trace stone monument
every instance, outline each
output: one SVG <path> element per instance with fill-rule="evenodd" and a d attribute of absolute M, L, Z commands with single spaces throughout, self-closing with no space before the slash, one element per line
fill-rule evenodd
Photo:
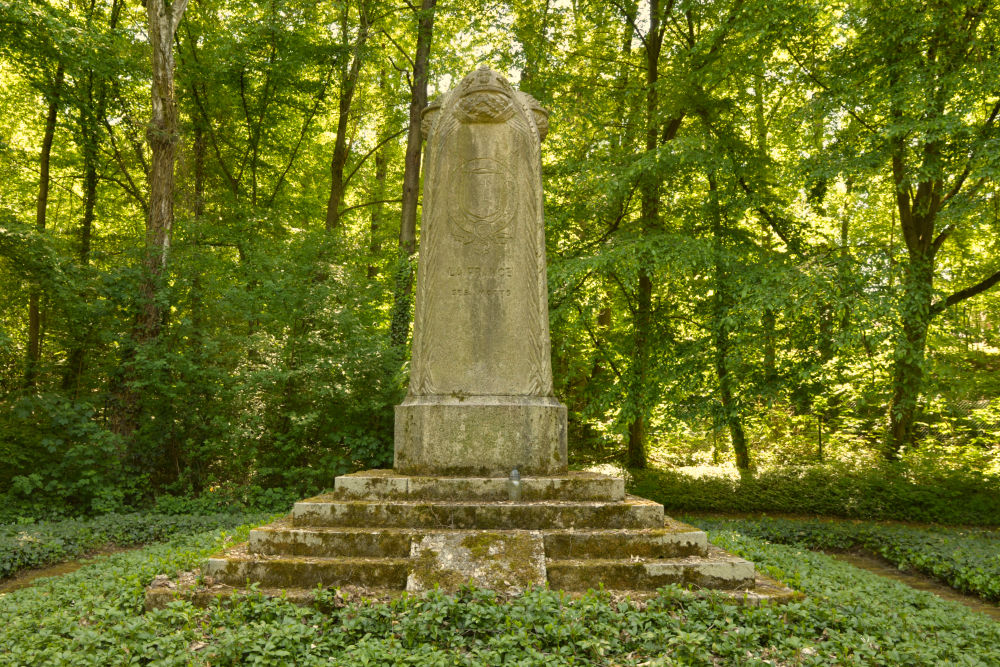
<path fill-rule="evenodd" d="M 788 589 L 765 585 L 751 563 L 709 545 L 705 533 L 665 517 L 662 505 L 625 494 L 623 479 L 592 473 L 566 471 L 566 408 L 553 397 L 548 321 L 540 147 L 547 130 L 547 114 L 531 96 L 517 91 L 498 73 L 481 66 L 423 112 L 426 136 L 424 208 L 418 272 L 410 384 L 406 398 L 396 409 L 394 470 L 368 470 L 336 478 L 334 492 L 296 502 L 289 517 L 251 531 L 249 541 L 208 560 L 201 569 L 202 580 L 158 578 L 147 592 L 147 607 L 162 606 L 179 595 L 200 603 L 256 583 L 260 590 L 307 601 L 317 586 L 356 588 L 368 595 L 386 591 L 453 590 L 469 582 L 510 595 L 539 584 L 576 592 L 595 587 L 649 594 L 669 583 L 728 590 L 741 598 L 788 597 Z"/>
<path fill-rule="evenodd" d="M 547 114 L 530 95 L 515 90 L 502 76 L 484 66 L 465 77 L 459 86 L 428 107 L 422 114 L 426 143 L 423 207 L 409 390 L 405 401 L 396 408 L 394 469 L 403 474 L 441 474 L 506 475 L 515 467 L 523 474 L 543 475 L 566 472 L 566 408 L 553 397 L 548 316 L 540 145 L 547 131 Z"/>

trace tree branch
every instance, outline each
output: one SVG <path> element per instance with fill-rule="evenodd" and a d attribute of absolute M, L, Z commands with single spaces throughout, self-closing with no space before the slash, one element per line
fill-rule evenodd
<path fill-rule="evenodd" d="M 934 303 L 931 307 L 931 317 L 936 316 L 948 308 L 958 303 L 988 290 L 1000 282 L 1000 270 L 980 282 L 976 284 L 954 293 L 945 298 Z"/>
<path fill-rule="evenodd" d="M 941 202 L 941 208 L 943 209 L 945 204 L 955 196 L 960 191 L 971 171 L 971 165 L 974 155 L 970 155 L 965 167 L 953 186 L 943 198 Z M 1000 99 L 999 97 L 989 116 L 979 131 L 980 136 L 985 136 L 987 132 L 994 122 L 1000 112 Z"/>
<path fill-rule="evenodd" d="M 393 134 L 388 136 L 382 140 L 362 157 L 354 168 L 347 176 L 344 180 L 344 188 L 349 183 L 352 178 L 368 158 L 380 148 L 390 141 L 398 137 L 405 132 L 408 131 L 408 127 L 405 127 Z"/>
<path fill-rule="evenodd" d="M 395 198 L 393 199 L 387 199 L 375 200 L 347 207 L 340 210 L 340 215 L 356 209 L 378 204 L 391 203 L 400 203 L 403 198 Z"/>
<path fill-rule="evenodd" d="M 586 330 L 592 342 L 597 350 L 608 364 L 613 372 L 620 382 L 624 380 L 614 361 L 607 352 L 605 348 L 599 341 L 593 331 L 579 303 L 573 303 L 580 316 Z"/>

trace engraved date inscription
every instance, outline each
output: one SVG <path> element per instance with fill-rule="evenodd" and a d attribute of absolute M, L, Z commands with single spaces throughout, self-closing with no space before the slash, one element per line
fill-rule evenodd
<path fill-rule="evenodd" d="M 509 297 L 511 293 L 511 289 L 501 288 L 452 288 L 451 295 L 455 297 L 468 296 L 492 296 Z"/>

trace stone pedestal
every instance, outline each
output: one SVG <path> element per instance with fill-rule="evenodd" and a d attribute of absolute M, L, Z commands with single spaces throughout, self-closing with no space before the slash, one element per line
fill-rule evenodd
<path fill-rule="evenodd" d="M 442 474 L 447 475 L 507 476 L 513 467 L 527 475 L 547 475 L 565 472 L 567 462 L 566 407 L 551 397 L 516 396 L 475 396 L 467 398 L 411 396 L 396 408 L 394 469 L 404 475 Z"/>

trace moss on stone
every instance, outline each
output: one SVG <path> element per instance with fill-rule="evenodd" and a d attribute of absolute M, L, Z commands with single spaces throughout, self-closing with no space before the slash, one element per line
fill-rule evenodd
<path fill-rule="evenodd" d="M 469 580 L 466 576 L 457 571 L 441 567 L 439 554 L 435 549 L 423 548 L 415 558 L 411 558 L 411 565 L 410 576 L 415 584 L 417 590 L 430 589 L 436 585 L 445 591 L 455 591 Z"/>

